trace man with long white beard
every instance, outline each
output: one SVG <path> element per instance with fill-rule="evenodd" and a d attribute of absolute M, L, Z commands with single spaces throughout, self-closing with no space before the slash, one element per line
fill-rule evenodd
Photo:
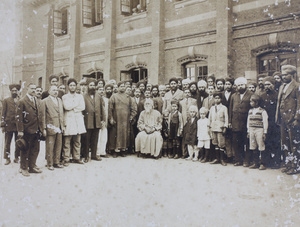
<path fill-rule="evenodd" d="M 162 147 L 163 141 L 160 131 L 162 128 L 162 117 L 159 111 L 153 109 L 153 100 L 149 99 L 145 101 L 144 106 L 145 110 L 141 112 L 138 122 L 138 128 L 140 132 L 138 134 L 135 141 L 135 146 L 136 152 L 141 152 L 142 155 L 150 155 L 156 159 L 158 159 L 160 155 L 160 151 Z"/>

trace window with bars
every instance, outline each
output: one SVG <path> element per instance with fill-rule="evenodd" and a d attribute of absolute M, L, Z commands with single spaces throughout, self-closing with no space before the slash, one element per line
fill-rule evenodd
<path fill-rule="evenodd" d="M 124 15 L 135 15 L 139 13 L 141 13 L 147 11 L 147 4 L 149 0 L 120 0 L 120 5 L 121 3 L 120 9 L 121 7 L 121 13 Z"/>
<path fill-rule="evenodd" d="M 132 79 L 132 82 L 135 83 L 139 82 L 141 80 L 147 80 L 148 74 L 147 69 L 142 67 L 137 67 L 139 68 L 135 68 L 128 71 L 121 71 L 120 74 L 120 80 L 123 80 Z"/>
<path fill-rule="evenodd" d="M 61 10 L 55 10 L 53 13 L 53 31 L 55 35 L 59 36 L 68 34 L 68 25 L 69 19 L 68 21 L 69 13 L 69 8 L 65 8 Z"/>
<path fill-rule="evenodd" d="M 192 81 L 197 81 L 201 79 L 206 79 L 208 74 L 208 69 L 207 62 L 205 61 L 195 61 L 197 62 L 192 62 L 187 64 L 183 66 L 184 68 L 184 76 Z"/>
<path fill-rule="evenodd" d="M 82 19 L 83 25 L 88 27 L 93 26 L 95 26 L 103 23 L 103 0 L 82 0 Z"/>
<path fill-rule="evenodd" d="M 269 76 L 272 76 L 274 72 L 279 71 L 281 71 L 281 66 L 287 64 L 293 65 L 297 67 L 297 55 L 296 53 L 286 52 L 279 52 L 277 53 L 272 53 L 265 55 L 259 57 L 258 60 L 259 74 L 265 74 Z"/>

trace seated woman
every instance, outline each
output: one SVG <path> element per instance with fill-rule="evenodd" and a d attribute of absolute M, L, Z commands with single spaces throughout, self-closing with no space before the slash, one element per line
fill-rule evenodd
<path fill-rule="evenodd" d="M 153 109 L 153 99 L 147 99 L 144 104 L 145 110 L 142 111 L 139 117 L 138 124 L 137 126 L 140 132 L 138 134 L 136 138 L 135 143 L 136 152 L 140 152 L 143 155 L 150 155 L 155 158 L 159 158 L 163 142 L 163 139 L 160 132 L 162 128 L 162 117 L 159 111 Z"/>

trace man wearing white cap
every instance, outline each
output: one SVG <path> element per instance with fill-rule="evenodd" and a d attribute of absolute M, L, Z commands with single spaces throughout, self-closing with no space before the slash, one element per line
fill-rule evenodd
<path fill-rule="evenodd" d="M 237 92 L 232 95 L 229 108 L 229 127 L 232 128 L 232 147 L 233 153 L 235 157 L 235 166 L 239 166 L 242 165 L 243 157 L 245 152 L 244 167 L 248 167 L 250 159 L 249 155 L 248 146 L 249 143 L 247 137 L 247 118 L 248 112 L 250 108 L 250 98 L 253 93 L 247 89 L 247 80 L 243 77 L 238 77 L 235 81 L 237 88 Z M 243 149 L 246 144 L 246 151 Z"/>
<path fill-rule="evenodd" d="M 300 89 L 299 84 L 295 81 L 295 77 L 297 73 L 295 66 L 289 65 L 283 65 L 281 69 L 283 85 L 279 88 L 278 100 L 275 119 L 277 124 L 279 124 L 281 128 L 281 144 L 286 156 L 286 168 L 281 171 L 289 175 L 299 173 L 300 169 L 300 132 Z"/>

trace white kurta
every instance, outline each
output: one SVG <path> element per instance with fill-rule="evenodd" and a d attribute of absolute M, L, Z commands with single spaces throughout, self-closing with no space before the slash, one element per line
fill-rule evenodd
<path fill-rule="evenodd" d="M 108 134 L 107 127 L 106 128 L 108 121 L 108 98 L 104 97 L 102 97 L 104 102 L 104 107 L 106 119 L 105 117 L 105 124 L 107 124 L 103 128 L 99 130 L 99 136 L 97 148 L 97 155 L 106 155 L 106 147 L 108 138 Z"/>
<path fill-rule="evenodd" d="M 138 122 L 138 128 L 140 131 L 137 136 L 135 142 L 135 150 L 144 154 L 150 154 L 155 157 L 159 156 L 163 143 L 163 139 L 161 135 L 160 131 L 162 127 L 162 117 L 158 110 L 151 110 L 149 114 L 148 112 L 147 114 L 145 110 L 141 112 Z M 154 132 L 150 134 L 147 134 L 145 130 L 146 127 L 152 128 L 152 127 L 156 128 Z"/>
<path fill-rule="evenodd" d="M 65 110 L 64 115 L 65 128 L 64 135 L 67 136 L 81 134 L 86 133 L 86 130 L 84 122 L 84 118 L 82 112 L 85 108 L 85 104 L 83 96 L 80 94 L 76 94 L 76 93 L 73 95 L 69 93 L 67 94 L 66 94 L 62 97 L 64 109 Z"/>

